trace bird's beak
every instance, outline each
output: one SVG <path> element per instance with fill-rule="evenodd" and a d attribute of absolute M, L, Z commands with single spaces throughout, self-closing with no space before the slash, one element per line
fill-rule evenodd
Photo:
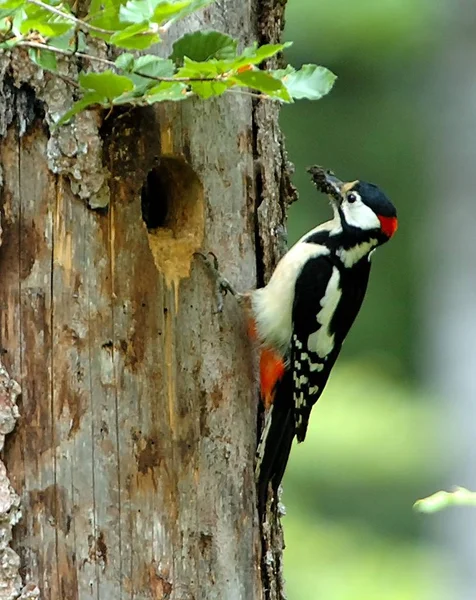
<path fill-rule="evenodd" d="M 336 207 L 340 206 L 345 195 L 353 185 L 358 182 L 345 183 L 336 177 L 332 172 L 317 165 L 313 165 L 312 167 L 308 167 L 307 171 L 310 173 L 314 184 L 320 192 L 329 196 L 332 201 L 332 204 Z"/>
<path fill-rule="evenodd" d="M 344 182 L 339 179 L 331 172 L 318 165 L 314 165 L 307 169 L 311 176 L 314 183 L 319 191 L 328 195 L 331 199 L 334 206 L 338 207 L 342 202 L 347 192 L 355 186 L 359 181 Z"/>
<path fill-rule="evenodd" d="M 325 181 L 327 186 L 329 190 L 328 194 L 333 202 L 339 207 L 346 195 L 358 182 L 358 180 L 347 182 L 343 182 L 336 177 L 332 174 L 326 173 L 325 177 Z"/>
<path fill-rule="evenodd" d="M 324 177 L 325 184 L 327 189 L 326 192 L 331 199 L 334 204 L 338 206 L 342 203 L 343 197 L 343 188 L 346 184 L 330 173 L 326 173 Z"/>

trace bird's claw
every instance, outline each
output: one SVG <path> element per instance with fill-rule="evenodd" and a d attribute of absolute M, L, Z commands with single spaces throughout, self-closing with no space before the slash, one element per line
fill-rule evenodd
<path fill-rule="evenodd" d="M 217 256 L 212 252 L 203 253 L 198 251 L 193 254 L 200 257 L 201 257 L 215 275 L 217 291 L 217 308 L 215 312 L 217 314 L 223 312 L 224 303 L 223 299 L 226 294 L 229 293 L 238 298 L 239 295 L 227 279 L 222 276 L 219 270 L 219 262 Z"/>

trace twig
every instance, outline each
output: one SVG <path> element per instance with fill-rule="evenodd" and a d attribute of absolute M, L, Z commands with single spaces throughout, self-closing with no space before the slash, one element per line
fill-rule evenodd
<path fill-rule="evenodd" d="M 232 93 L 250 96 L 257 99 L 273 100 L 277 101 L 280 99 L 276 98 L 272 98 L 263 93 L 248 91 L 250 90 L 246 90 L 236 87 L 238 88 L 230 88 L 226 90 L 226 93 Z"/>
<path fill-rule="evenodd" d="M 114 31 L 104 29 L 90 25 L 87 23 L 68 13 L 63 12 L 60 10 L 39 0 L 26 0 L 30 3 L 38 6 L 58 16 L 76 23 L 78 27 L 82 28 L 102 34 L 111 35 L 115 33 Z"/>
<path fill-rule="evenodd" d="M 25 40 L 18 43 L 17 46 L 27 47 L 51 51 L 55 53 L 70 57 L 75 56 L 83 58 L 94 62 L 98 62 L 105 64 L 114 68 L 122 70 L 113 61 L 80 52 L 74 52 L 62 49 L 42 43 Z M 177 82 L 181 83 L 202 82 L 222 82 L 226 80 L 221 74 L 216 77 L 163 77 L 146 74 L 139 71 L 131 71 L 131 73 L 139 76 L 159 82 Z"/>
<path fill-rule="evenodd" d="M 38 42 L 30 41 L 26 40 L 18 43 L 17 46 L 27 47 L 39 49 L 44 50 L 48 50 L 58 54 L 71 57 L 75 56 L 87 59 L 109 65 L 109 66 L 116 67 L 114 62 L 104 58 L 98 57 L 80 52 L 77 52 L 66 50 Z"/>
<path fill-rule="evenodd" d="M 24 47 L 49 51 L 64 56 L 71 57 L 75 56 L 89 60 L 93 62 L 98 62 L 122 71 L 113 61 L 84 53 L 65 50 L 39 42 L 24 40 L 16 44 L 17 47 Z M 131 71 L 132 74 L 161 83 L 182 83 L 205 82 L 218 83 L 226 81 L 226 78 L 221 75 L 214 77 L 164 77 L 154 76 L 137 71 Z M 255 92 L 238 88 L 229 88 L 224 92 L 250 96 L 257 99 L 278 100 L 277 98 L 271 98 L 265 94 Z M 75 87 L 80 88 L 81 86 L 72 79 L 68 77 L 55 72 L 52 72 L 60 77 Z M 28 0 L 36 2 L 41 0 Z"/>

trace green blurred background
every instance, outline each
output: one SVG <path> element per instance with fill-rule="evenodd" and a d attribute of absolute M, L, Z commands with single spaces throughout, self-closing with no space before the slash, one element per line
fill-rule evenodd
<path fill-rule="evenodd" d="M 294 180 L 301 198 L 289 211 L 289 243 L 331 215 L 325 198 L 314 191 L 305 169 L 310 164 L 323 164 L 345 180 L 362 179 L 379 184 L 398 207 L 400 228 L 394 240 L 375 254 L 368 295 L 326 390 L 313 413 L 306 443 L 294 447 L 284 482 L 285 575 L 289 600 L 423 600 L 437 597 L 452 570 L 443 549 L 431 537 L 427 518 L 412 511 L 413 501 L 442 487 L 443 469 L 437 440 L 441 416 L 439 405 L 422 383 L 419 356 L 419 318 L 421 262 L 416 241 L 428 207 L 426 194 L 428 167 L 424 88 L 428 64 L 432 63 L 444 33 L 443 4 L 429 0 L 287 0 L 285 39 L 294 41 L 285 58 L 296 67 L 308 62 L 324 65 L 339 76 L 332 92 L 319 102 L 300 102 L 282 108 L 281 123 L 290 160 L 296 165 Z"/>

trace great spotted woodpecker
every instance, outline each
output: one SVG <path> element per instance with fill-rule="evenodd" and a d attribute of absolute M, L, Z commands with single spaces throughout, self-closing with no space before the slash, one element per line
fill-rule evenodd
<path fill-rule="evenodd" d="M 361 307 L 367 287 L 371 263 L 370 256 L 375 249 L 389 240 L 397 230 L 397 216 L 395 207 L 376 185 L 358 180 L 345 183 L 319 167 L 310 167 L 310 171 L 318 188 L 329 195 L 334 215 L 333 219 L 314 228 L 301 238 L 280 260 L 268 284 L 263 288 L 251 292 L 251 310 L 255 334 L 261 348 L 260 367 L 262 397 L 268 409 L 264 427 L 258 447 L 256 468 L 260 506 L 265 505 L 270 481 L 276 493 L 284 473 L 294 437 L 301 443 L 305 438 L 311 409 L 321 395 L 349 330 Z"/>
<path fill-rule="evenodd" d="M 219 278 L 222 287 L 242 300 L 249 316 L 250 330 L 260 346 L 260 383 L 262 400 L 267 410 L 263 429 L 257 451 L 256 471 L 260 512 L 265 508 L 270 482 L 276 494 L 284 473 L 294 437 L 301 443 L 305 438 L 311 409 L 322 393 L 342 346 L 343 342 L 361 307 L 367 287 L 370 269 L 370 256 L 375 249 L 389 240 L 397 229 L 396 209 L 386 196 L 376 185 L 358 180 L 345 183 L 320 167 L 311 167 L 309 170 L 318 189 L 329 195 L 334 215 L 333 219 L 314 228 L 305 235 L 282 257 L 267 286 L 245 294 L 238 294 L 226 280 Z"/>

